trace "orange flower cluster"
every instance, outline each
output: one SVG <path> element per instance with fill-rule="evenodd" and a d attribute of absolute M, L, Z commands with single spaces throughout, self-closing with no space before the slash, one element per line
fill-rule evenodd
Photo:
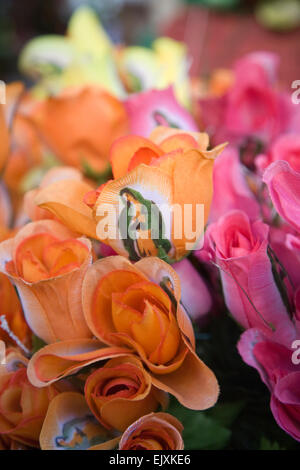
<path fill-rule="evenodd" d="M 189 123 L 186 130 L 177 128 L 169 122 L 173 113 L 181 109 L 171 90 L 155 92 L 155 99 L 171 99 L 171 104 L 166 117 L 160 111 L 153 111 L 154 123 L 148 137 L 132 133 L 133 107 L 94 83 L 66 87 L 39 100 L 36 89 L 28 91 L 18 82 L 7 87 L 7 101 L 0 109 L 0 449 L 71 449 L 170 450 L 183 449 L 182 426 L 176 418 L 167 413 L 170 393 L 184 406 L 196 410 L 204 410 L 216 404 L 219 388 L 215 375 L 197 355 L 192 323 L 182 303 L 182 284 L 171 264 L 187 256 L 201 238 L 208 218 L 213 192 L 212 176 L 214 161 L 225 145 L 210 149 L 208 135 L 196 131 L 192 119 L 184 109 L 177 119 Z M 203 209 L 203 224 L 195 229 L 194 214 L 187 230 L 184 217 L 179 223 L 172 211 L 174 206 L 184 212 L 186 205 L 192 208 L 192 215 L 200 203 Z M 154 206 L 158 212 L 151 216 L 146 227 L 144 209 L 148 211 Z M 127 236 L 132 228 L 136 237 L 127 237 L 120 229 L 122 218 Z M 104 209 L 108 206 L 121 209 L 107 216 Z M 151 232 L 154 221 L 158 222 L 158 236 Z M 108 220 L 108 233 L 101 230 Z M 149 118 L 153 115 L 144 104 Z"/>
<path fill-rule="evenodd" d="M 2 448 L 41 445 L 43 449 L 66 448 L 107 448 L 118 445 L 120 449 L 183 449 L 180 424 L 172 416 L 158 411 L 167 409 L 169 392 L 185 406 L 198 410 L 213 406 L 218 396 L 218 384 L 212 371 L 200 360 L 195 351 L 195 338 L 190 320 L 180 303 L 181 293 L 180 281 L 173 268 L 158 256 L 158 249 L 139 251 L 139 262 L 131 263 L 129 251 L 119 249 L 121 241 L 109 240 L 109 244 L 122 255 L 105 257 L 97 260 L 97 246 L 89 240 L 97 238 L 98 209 L 108 196 L 112 198 L 127 185 L 139 184 L 142 191 L 152 187 L 155 191 L 170 195 L 181 204 L 198 200 L 205 204 L 207 218 L 212 192 L 211 176 L 214 156 L 219 150 L 207 151 L 207 135 L 191 134 L 159 127 L 149 139 L 130 136 L 117 140 L 110 151 L 114 180 L 97 189 L 84 179 L 80 171 L 68 167 L 54 168 L 46 174 L 39 186 L 26 194 L 24 209 L 33 221 L 19 228 L 0 244 L 0 278 L 1 312 L 4 321 L 0 333 L 6 344 L 21 348 L 30 356 L 32 335 L 47 343 L 16 371 L 11 371 L 5 366 L 0 378 L 0 434 Z M 170 238 L 170 257 L 177 259 L 184 254 L 182 239 L 177 243 Z M 192 196 L 185 188 L 188 178 L 193 178 L 198 189 Z M 79 422 L 77 427 L 68 427 L 67 411 Z M 74 163 L 74 156 L 68 157 L 67 147 L 61 146 L 68 162 Z M 59 384 L 67 378 L 69 391 L 63 391 Z M 45 131 L 59 147 L 62 140 Z"/>

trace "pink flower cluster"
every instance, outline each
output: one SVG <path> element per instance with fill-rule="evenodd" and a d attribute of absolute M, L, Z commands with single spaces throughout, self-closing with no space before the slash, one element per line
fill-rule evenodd
<path fill-rule="evenodd" d="M 232 316 L 244 329 L 238 344 L 239 353 L 245 362 L 256 369 L 271 393 L 271 410 L 278 425 L 295 439 L 300 441 L 300 364 L 295 359 L 295 341 L 300 338 L 300 121 L 300 107 L 292 103 L 291 94 L 281 92 L 276 80 L 277 58 L 267 53 L 255 53 L 242 58 L 235 66 L 233 83 L 222 96 L 210 96 L 200 100 L 201 119 L 207 131 L 211 132 L 215 144 L 228 139 L 230 144 L 216 161 L 214 173 L 214 198 L 203 250 L 197 253 L 200 259 L 211 263 L 219 269 L 226 306 Z"/>

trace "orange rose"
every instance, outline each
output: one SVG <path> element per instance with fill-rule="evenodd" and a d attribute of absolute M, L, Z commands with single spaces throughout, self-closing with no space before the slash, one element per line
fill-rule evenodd
<path fill-rule="evenodd" d="M 25 320 L 21 304 L 14 288 L 7 276 L 1 273 L 0 274 L 0 305 L 1 303 L 0 312 L 0 339 L 4 340 L 8 344 L 20 345 L 20 343 L 27 348 L 31 348 L 31 333 Z"/>
<path fill-rule="evenodd" d="M 162 126 L 158 126 L 152 132 L 149 139 L 140 136 L 130 135 L 119 139 L 115 141 L 111 148 L 110 157 L 114 179 L 118 179 L 124 176 L 138 165 L 142 163 L 147 164 L 155 164 L 155 166 L 165 166 L 163 161 L 173 157 L 172 152 L 180 153 L 181 155 L 186 151 L 193 149 L 197 149 L 205 155 L 207 154 L 207 148 L 209 144 L 209 136 L 205 133 L 186 131 Z M 217 152 L 215 150 L 208 152 L 208 156 L 213 155 Z M 169 158 L 160 159 L 164 155 Z"/>
<path fill-rule="evenodd" d="M 0 437 L 5 439 L 10 438 L 22 444 L 34 447 L 38 447 L 40 433 L 50 400 L 58 393 L 53 386 L 42 389 L 35 388 L 28 380 L 25 366 L 21 368 L 13 372 L 1 372 L 0 377 Z"/>
<path fill-rule="evenodd" d="M 124 433 L 120 441 L 119 446 L 119 450 L 159 450 L 163 451 L 176 450 L 184 450 L 184 445 L 181 434 L 183 429 L 183 427 L 177 419 L 169 414 L 165 413 L 151 413 L 141 418 L 130 426 Z"/>
<path fill-rule="evenodd" d="M 0 244 L 0 270 L 11 278 L 16 286 L 22 302 L 26 320 L 34 333 L 46 342 L 53 342 L 61 339 L 90 337 L 90 333 L 83 316 L 81 300 L 81 291 L 82 281 L 87 268 L 91 261 L 91 245 L 89 240 L 82 238 L 76 239 L 72 233 L 58 222 L 49 220 L 45 220 L 28 224 L 20 230 L 14 238 L 5 241 Z"/>
<path fill-rule="evenodd" d="M 102 360 L 134 353 L 140 358 L 147 368 L 153 385 L 159 389 L 172 394 L 185 406 L 194 409 L 204 409 L 214 405 L 218 396 L 218 383 L 213 373 L 199 358 L 195 352 L 195 340 L 192 326 L 188 317 L 180 306 L 180 281 L 175 271 L 167 264 L 157 258 L 145 258 L 134 265 L 121 256 L 112 256 L 97 261 L 87 270 L 82 287 L 83 309 L 87 324 L 92 332 L 100 341 L 92 340 L 72 340 L 51 344 L 38 351 L 31 359 L 28 368 L 28 375 L 34 386 L 44 386 L 78 371 L 85 366 Z"/>
<path fill-rule="evenodd" d="M 167 404 L 167 396 L 152 386 L 151 378 L 143 367 L 141 362 L 134 355 L 110 360 L 102 368 L 98 369 L 89 376 L 86 382 L 85 389 L 85 394 L 86 400 L 90 408 L 98 420 L 106 427 L 111 427 L 123 431 L 134 421 L 145 414 L 156 410 L 160 404 L 164 408 Z"/>
<path fill-rule="evenodd" d="M 60 160 L 66 164 L 80 168 L 83 162 L 87 162 L 95 171 L 104 171 L 107 166 L 110 146 L 115 139 L 127 133 L 128 129 L 128 120 L 124 105 L 119 100 L 97 86 L 85 86 L 85 87 L 66 90 L 57 96 L 51 97 L 41 102 L 39 109 L 32 116 L 33 121 L 49 147 Z"/>
<path fill-rule="evenodd" d="M 101 340 L 113 345 L 125 345 L 134 349 L 152 371 L 161 375 L 178 369 L 184 361 L 189 349 L 181 330 L 181 323 L 187 322 L 187 317 L 182 322 L 183 312 L 178 305 L 175 297 L 172 303 L 172 296 L 178 295 L 179 281 L 174 271 L 166 264 L 155 258 L 150 258 L 139 262 L 133 266 L 123 257 L 108 257 L 93 264 L 87 272 L 83 285 L 83 301 L 85 318 L 93 334 Z M 158 282 L 151 282 L 152 275 L 162 270 L 164 277 L 160 272 Z M 190 344 L 194 345 L 194 339 L 192 329 L 189 324 Z M 170 288 L 170 295 L 165 291 Z"/>
<path fill-rule="evenodd" d="M 40 435 L 40 445 L 42 450 L 107 450 L 114 449 L 119 445 L 119 450 L 182 450 L 184 446 L 181 435 L 183 428 L 180 422 L 174 417 L 166 413 L 151 413 L 140 418 L 127 428 L 122 436 L 106 429 L 97 421 L 88 408 L 83 396 L 76 392 L 64 392 L 56 396 L 50 403 Z"/>
<path fill-rule="evenodd" d="M 105 205 L 109 204 L 116 207 L 121 199 L 128 212 L 133 211 L 134 216 L 130 222 L 139 222 L 135 232 L 137 240 L 131 240 L 127 232 L 125 239 L 121 232 L 117 237 L 109 237 L 101 241 L 109 244 L 115 251 L 134 261 L 146 256 L 157 256 L 170 262 L 179 260 L 195 247 L 202 235 L 208 218 L 213 194 L 213 183 L 212 179 L 214 160 L 223 149 L 223 144 L 208 152 L 207 148 L 209 141 L 206 133 L 189 132 L 163 127 L 158 127 L 151 133 L 150 140 L 132 135 L 118 139 L 111 148 L 111 164 L 115 180 L 107 183 L 102 189 L 95 203 L 93 215 L 97 225 L 106 219 Z M 156 238 L 152 238 L 151 228 L 155 227 L 155 217 L 160 217 L 161 230 Z M 197 207 L 200 203 L 203 207 L 203 218 L 198 225 L 196 219 Z M 121 214 L 116 212 L 115 226 L 119 227 Z M 147 207 L 147 223 L 143 222 L 145 217 L 141 207 Z M 157 208 L 159 216 L 151 216 L 151 209 Z M 101 240 L 101 232 L 97 229 L 97 235 Z M 185 213 L 190 210 L 189 216 Z M 162 206 L 168 206 L 168 210 Z"/>
<path fill-rule="evenodd" d="M 213 192 L 213 184 L 212 177 L 214 160 L 225 146 L 221 145 L 210 151 L 206 150 L 208 145 L 208 135 L 163 127 L 157 127 L 148 139 L 136 136 L 121 137 L 113 145 L 111 151 L 111 161 L 114 178 L 96 190 L 90 189 L 84 199 L 88 206 L 83 213 L 88 223 L 82 224 L 80 233 L 90 234 L 93 225 L 98 239 L 109 245 L 118 253 L 135 261 L 147 256 L 157 256 L 169 262 L 177 261 L 194 248 L 201 237 L 208 218 Z M 49 186 L 40 192 L 36 200 L 36 204 L 51 211 L 70 228 L 74 227 L 76 218 L 82 218 L 82 209 L 78 210 L 77 205 L 83 201 L 82 188 L 77 182 L 72 182 L 72 196 L 62 203 L 59 196 L 65 191 L 62 183 Z M 127 210 L 127 226 L 120 231 L 120 221 Z M 130 225 L 134 226 L 135 237 L 129 236 Z M 154 227 L 159 227 L 156 238 L 151 234 Z M 110 234 L 107 230 L 108 226 L 116 228 Z M 113 209 L 112 214 L 108 214 L 108 206 Z"/>

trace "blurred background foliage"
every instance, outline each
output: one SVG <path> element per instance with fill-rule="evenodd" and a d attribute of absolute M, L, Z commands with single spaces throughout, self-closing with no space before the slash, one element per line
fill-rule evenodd
<path fill-rule="evenodd" d="M 212 51 L 213 45 L 210 30 L 218 29 L 220 37 L 224 36 L 223 48 L 239 29 L 241 36 L 239 56 L 245 47 L 243 37 L 251 43 L 257 37 L 257 29 L 253 26 L 253 22 L 260 26 L 259 39 L 262 46 L 268 49 L 274 44 L 282 56 L 288 55 L 291 59 L 295 58 L 295 43 L 299 44 L 300 0 L 133 0 L 27 0 L 23 2 L 19 0 L 0 0 L 0 74 L 2 80 L 11 80 L 18 78 L 17 57 L 24 44 L 32 37 L 44 34 L 64 34 L 68 20 L 75 9 L 82 4 L 92 6 L 99 15 L 104 26 L 115 43 L 150 45 L 155 36 L 166 32 L 176 39 L 190 41 L 191 52 L 194 56 L 197 45 L 199 49 L 199 57 L 194 58 L 194 62 L 198 64 L 205 39 L 205 46 L 213 57 L 217 55 L 216 62 L 218 66 L 225 66 L 219 60 L 226 61 L 222 52 L 222 41 L 218 41 L 219 49 L 218 54 Z M 228 50 L 228 66 L 236 58 Z M 291 32 L 291 36 L 282 38 L 282 32 Z M 213 58 L 210 63 L 211 67 L 215 65 Z M 281 40 L 275 36 L 279 31 Z M 232 33 L 228 39 L 228 28 Z M 192 71 L 198 73 L 198 69 L 194 67 Z M 206 33 L 203 39 L 202 30 Z M 267 36 L 270 31 L 273 36 Z"/>

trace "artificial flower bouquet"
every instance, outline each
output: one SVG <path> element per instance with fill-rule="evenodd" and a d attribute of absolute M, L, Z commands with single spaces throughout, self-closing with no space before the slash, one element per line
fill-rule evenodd
<path fill-rule="evenodd" d="M 292 448 L 300 438 L 300 367 L 297 353 L 300 309 L 300 138 L 300 111 L 276 82 L 277 57 L 264 53 L 251 54 L 239 60 L 231 70 L 217 70 L 207 79 L 189 79 L 188 56 L 184 45 L 167 38 L 158 38 L 150 48 L 113 46 L 92 11 L 82 7 L 73 14 L 66 35 L 35 38 L 22 51 L 19 64 L 21 71 L 35 81 L 29 90 L 18 82 L 6 86 L 6 103 L 0 107 L 0 209 L 0 449 L 85 450 L 173 450 L 230 447 L 234 423 L 243 420 L 248 403 L 238 398 L 239 383 L 228 376 L 244 368 L 241 377 L 252 377 L 259 394 L 269 398 L 272 415 L 265 419 L 285 437 Z M 235 356 L 230 366 L 215 367 L 214 357 L 225 357 Z M 267 434 L 261 446 L 273 447 Z M 264 402 L 264 412 L 269 413 L 268 404 Z"/>

